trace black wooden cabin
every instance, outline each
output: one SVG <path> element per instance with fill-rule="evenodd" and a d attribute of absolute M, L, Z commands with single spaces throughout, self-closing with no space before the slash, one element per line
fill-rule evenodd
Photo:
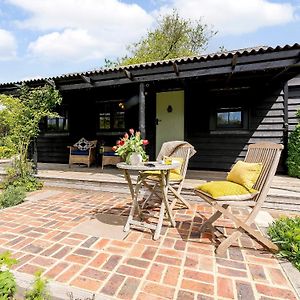
<path fill-rule="evenodd" d="M 67 163 L 68 159 L 67 145 L 73 145 L 81 136 L 108 145 L 114 145 L 116 141 L 129 128 L 139 129 L 150 142 L 147 149 L 153 160 L 163 139 L 184 139 L 194 145 L 197 153 L 190 162 L 190 168 L 199 169 L 213 169 L 218 170 L 229 169 L 236 160 L 244 157 L 248 144 L 265 140 L 287 144 L 288 132 L 293 129 L 297 121 L 295 114 L 300 105 L 300 44 L 291 46 L 277 47 L 261 47 L 194 57 L 182 58 L 177 59 L 88 72 L 71 74 L 45 79 L 26 81 L 29 86 L 38 86 L 47 82 L 56 86 L 63 96 L 63 103 L 57 110 L 62 118 L 45 120 L 41 125 L 41 133 L 37 141 L 38 161 L 45 162 Z M 11 93 L 17 89 L 20 83 L 0 83 L 0 92 Z M 284 171 L 284 156 L 279 169 Z"/>

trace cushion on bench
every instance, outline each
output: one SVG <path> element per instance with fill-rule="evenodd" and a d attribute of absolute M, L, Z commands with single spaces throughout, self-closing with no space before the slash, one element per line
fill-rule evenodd
<path fill-rule="evenodd" d="M 71 155 L 89 155 L 89 151 L 87 150 L 72 150 L 71 153 Z"/>

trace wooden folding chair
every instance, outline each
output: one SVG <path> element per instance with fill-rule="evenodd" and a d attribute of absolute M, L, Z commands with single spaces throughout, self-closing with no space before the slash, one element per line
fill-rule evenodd
<path fill-rule="evenodd" d="M 245 162 L 254 163 L 262 163 L 262 169 L 258 179 L 253 188 L 259 191 L 253 198 L 246 200 L 229 200 L 223 201 L 217 200 L 205 193 L 199 190 L 195 190 L 195 193 L 217 210 L 208 220 L 204 222 L 200 228 L 200 232 L 204 231 L 208 228 L 212 229 L 213 228 L 212 224 L 223 215 L 233 221 L 237 227 L 232 234 L 222 241 L 216 250 L 216 253 L 221 254 L 225 252 L 230 245 L 232 245 L 245 231 L 249 236 L 253 237 L 272 251 L 277 251 L 278 247 L 268 239 L 252 228 L 251 225 L 254 221 L 266 198 L 273 178 L 275 174 L 283 147 L 284 145 L 267 142 L 260 143 L 249 145 L 247 153 L 245 158 Z M 234 206 L 248 206 L 252 209 L 245 221 L 238 218 L 230 212 L 230 208 Z"/>
<path fill-rule="evenodd" d="M 193 146 L 185 142 L 180 143 L 176 142 L 173 143 L 177 143 L 175 147 L 171 147 L 173 142 L 167 142 L 162 145 L 161 150 L 157 157 L 158 162 L 163 159 L 163 156 L 176 157 L 184 159 L 180 169 L 179 179 L 172 179 L 172 177 L 169 178 L 168 190 L 173 197 L 174 197 L 170 205 L 170 209 L 173 209 L 177 202 L 186 208 L 190 208 L 189 203 L 181 196 L 181 192 L 186 174 L 189 161 L 190 157 L 194 155 L 195 151 Z M 143 206 L 149 201 L 154 193 L 158 197 L 160 197 L 156 191 L 159 184 L 159 177 L 156 176 L 150 173 L 148 179 L 143 184 L 150 190 L 150 194 L 145 201 Z"/>

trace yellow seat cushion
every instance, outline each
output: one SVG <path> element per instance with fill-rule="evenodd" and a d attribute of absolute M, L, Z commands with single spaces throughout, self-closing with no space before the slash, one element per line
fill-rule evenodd
<path fill-rule="evenodd" d="M 248 200 L 253 198 L 258 192 L 257 190 L 251 189 L 249 190 L 242 185 L 233 182 L 227 181 L 212 181 L 199 186 L 194 189 L 199 190 L 207 194 L 217 200 Z"/>
<path fill-rule="evenodd" d="M 160 171 L 146 171 L 142 173 L 149 175 L 149 179 L 154 180 L 158 180 L 158 176 L 160 175 Z M 172 181 L 180 181 L 184 178 L 179 174 L 178 174 L 172 170 L 170 172 L 169 180 Z"/>
<path fill-rule="evenodd" d="M 257 180 L 259 176 L 262 169 L 262 163 L 249 163 L 242 161 L 238 161 L 233 167 L 229 173 L 228 172 L 227 180 L 241 185 L 249 189 L 253 188 L 253 187 Z"/>

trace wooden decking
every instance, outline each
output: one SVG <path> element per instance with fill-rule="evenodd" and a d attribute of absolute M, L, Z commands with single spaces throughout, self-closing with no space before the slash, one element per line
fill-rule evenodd
<path fill-rule="evenodd" d="M 74 166 L 71 168 L 64 164 L 52 164 L 40 163 L 38 167 L 38 177 L 45 182 L 45 186 L 63 187 L 67 188 L 109 191 L 116 191 L 122 193 L 129 193 L 122 171 L 114 168 L 106 168 L 103 170 L 100 168 L 90 168 L 78 166 Z M 276 175 L 274 179 L 266 202 L 265 207 L 272 209 L 278 209 L 292 211 L 300 211 L 300 179 L 294 178 L 284 175 Z M 207 181 L 216 180 L 223 180 L 226 176 L 226 172 L 214 171 L 192 170 L 188 170 L 182 193 L 190 200 L 199 201 L 200 199 L 194 195 L 193 188 L 198 185 Z M 4 174 L 3 163 L 0 167 L 0 176 Z"/>

